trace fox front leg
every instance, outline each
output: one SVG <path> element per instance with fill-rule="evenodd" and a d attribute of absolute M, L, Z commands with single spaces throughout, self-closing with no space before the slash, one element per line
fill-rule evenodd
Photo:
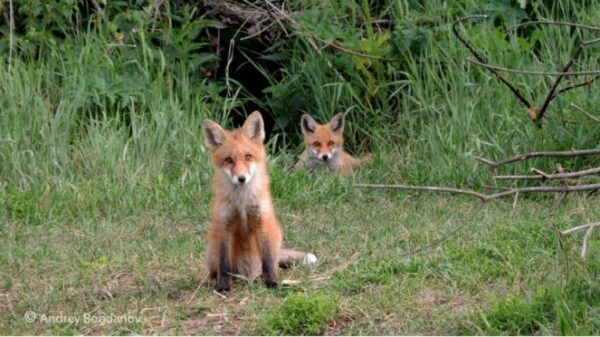
<path fill-rule="evenodd" d="M 220 293 L 226 292 L 230 290 L 231 285 L 231 281 L 229 273 L 231 272 L 231 265 L 229 259 L 229 250 L 227 244 L 222 241 L 219 251 L 218 267 L 217 276 L 216 291 Z"/>
<path fill-rule="evenodd" d="M 277 286 L 276 261 L 275 255 L 276 253 L 275 249 L 272 247 L 272 243 L 266 238 L 261 238 L 259 244 L 261 253 L 262 271 L 262 278 L 268 288 L 272 288 Z"/>

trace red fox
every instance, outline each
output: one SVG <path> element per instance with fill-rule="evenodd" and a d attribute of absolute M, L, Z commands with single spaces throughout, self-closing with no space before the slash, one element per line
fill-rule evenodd
<path fill-rule="evenodd" d="M 229 291 L 231 283 L 230 273 L 238 274 L 252 280 L 260 275 L 268 288 L 277 285 L 277 265 L 284 267 L 298 260 L 306 264 L 315 263 L 317 259 L 313 254 L 282 248 L 282 232 L 274 211 L 270 190 L 270 182 L 267 170 L 266 155 L 263 144 L 265 136 L 264 125 L 260 112 L 256 111 L 249 115 L 241 128 L 228 132 L 211 120 L 204 120 L 203 127 L 205 144 L 210 151 L 212 164 L 215 170 L 213 180 L 214 197 L 212 211 L 212 220 L 207 239 L 206 261 L 211 278 L 216 278 L 216 290 L 220 292 Z"/>
<path fill-rule="evenodd" d="M 336 171 L 343 173 L 348 173 L 357 168 L 362 161 L 368 160 L 368 156 L 358 159 L 343 150 L 344 113 L 339 113 L 332 118 L 327 124 L 323 125 L 317 124 L 313 118 L 308 114 L 304 114 L 301 119 L 301 128 L 307 148 L 296 165 L 296 169 L 300 169 L 305 168 L 310 170 L 314 170 L 320 167 L 324 167 L 329 170 Z"/>

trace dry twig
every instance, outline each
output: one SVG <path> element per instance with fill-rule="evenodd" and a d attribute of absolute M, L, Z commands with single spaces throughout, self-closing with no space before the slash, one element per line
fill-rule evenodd
<path fill-rule="evenodd" d="M 549 174 L 542 171 L 538 169 L 532 169 L 532 171 L 539 174 L 533 175 L 495 175 L 491 177 L 495 180 L 517 180 L 521 179 L 530 180 L 541 180 L 564 179 L 577 178 L 593 174 L 600 173 L 600 167 L 598 167 L 580 171 L 564 173 Z"/>
<path fill-rule="evenodd" d="M 478 19 L 487 18 L 487 15 L 473 15 L 460 18 L 453 22 L 452 27 L 453 33 L 458 39 L 471 53 L 479 62 L 483 64 L 487 64 L 485 58 L 477 52 L 473 46 L 458 32 L 457 25 L 465 21 L 473 19 Z M 516 87 L 500 74 L 498 70 L 489 68 L 486 68 L 496 76 L 498 80 L 499 80 L 507 86 L 525 107 L 529 109 L 533 108 L 533 106 L 523 95 Z"/>
<path fill-rule="evenodd" d="M 587 30 L 596 31 L 600 31 L 600 27 L 586 25 L 575 23 L 561 21 L 543 20 L 538 20 L 536 21 L 530 21 L 526 22 L 510 27 L 505 30 L 505 33 L 508 33 L 514 30 L 524 27 L 534 25 L 553 25 L 566 26 L 578 28 Z"/>
<path fill-rule="evenodd" d="M 359 252 L 355 252 L 349 259 L 343 263 L 335 267 L 330 270 L 319 276 L 314 276 L 309 279 L 314 282 L 319 282 L 327 280 L 334 276 L 335 273 L 344 270 L 352 263 L 356 261 L 359 256 Z M 302 281 L 298 280 L 289 279 L 281 280 L 281 284 L 285 286 L 294 286 L 298 285 L 302 283 Z"/>
<path fill-rule="evenodd" d="M 489 166 L 493 170 L 501 166 L 512 163 L 532 158 L 543 157 L 571 157 L 585 155 L 596 155 L 600 154 L 600 148 L 596 148 L 592 149 L 579 150 L 565 151 L 543 151 L 526 153 L 520 154 L 498 161 L 491 161 L 491 160 L 476 156 L 472 158 L 477 161 L 485 164 Z"/>
<path fill-rule="evenodd" d="M 465 59 L 469 62 L 487 69 L 491 71 L 499 71 L 516 74 L 522 75 L 537 76 L 546 76 L 557 77 L 572 76 L 595 75 L 600 75 L 600 70 L 586 71 L 574 71 L 568 72 L 569 71 L 556 72 L 538 71 L 530 70 L 524 70 L 504 67 L 493 65 L 483 62 L 469 58 Z M 584 84 L 580 84 L 579 86 L 588 85 L 585 81 Z"/>
<path fill-rule="evenodd" d="M 582 246 L 580 251 L 580 255 L 582 258 L 585 257 L 587 250 L 589 239 L 594 228 L 600 226 L 600 222 L 596 223 L 592 223 L 578 226 L 564 230 L 560 231 L 560 235 L 565 235 L 574 232 L 582 230 L 585 230 L 585 234 L 584 234 Z"/>
<path fill-rule="evenodd" d="M 477 198 L 484 203 L 496 199 L 517 194 L 544 193 L 568 193 L 586 191 L 600 190 L 600 183 L 589 184 L 574 186 L 534 186 L 515 188 L 500 192 L 491 194 L 483 194 L 475 191 L 451 188 L 444 187 L 404 185 L 400 184 L 393 185 L 371 184 L 356 184 L 352 187 L 359 188 L 386 189 L 396 189 L 407 190 L 426 191 L 450 193 L 468 195 Z"/>
<path fill-rule="evenodd" d="M 580 107 L 573 103 L 571 103 L 570 106 L 571 107 L 583 113 L 591 119 L 598 123 L 600 123 L 600 118 L 597 117 L 588 112 Z"/>
<path fill-rule="evenodd" d="M 400 255 L 400 257 L 408 257 L 419 253 L 434 246 L 443 242 L 449 239 L 471 224 L 474 219 L 479 212 L 484 208 L 485 202 L 482 202 L 478 207 L 473 210 L 467 218 L 463 224 L 446 234 L 441 237 L 426 244 L 418 248 L 408 252 Z"/>

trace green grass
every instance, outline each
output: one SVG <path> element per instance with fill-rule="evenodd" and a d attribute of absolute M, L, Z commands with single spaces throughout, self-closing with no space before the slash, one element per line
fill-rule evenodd
<path fill-rule="evenodd" d="M 260 333 L 264 335 L 321 335 L 325 332 L 328 322 L 334 318 L 337 311 L 337 302 L 329 296 L 321 294 L 290 294 L 285 299 L 283 303 L 264 316 L 258 325 Z"/>
<path fill-rule="evenodd" d="M 277 74 L 265 73 L 271 82 L 266 100 L 259 102 L 279 123 L 267 145 L 274 200 L 287 245 L 316 253 L 320 262 L 312 268 L 296 267 L 281 272 L 281 279 L 297 281 L 298 285 L 267 289 L 259 282 L 237 282 L 227 297 L 217 295 L 205 277 L 203 258 L 212 197 L 209 155 L 202 144 L 201 122 L 208 117 L 230 126 L 229 114 L 252 97 L 234 82 L 225 98 L 226 83 L 202 77 L 185 61 L 166 64 L 162 49 L 134 40 L 115 49 L 112 36 L 94 28 L 66 38 L 59 46 L 45 46 L 36 57 L 15 54 L 11 72 L 0 66 L 0 334 L 541 334 L 600 334 L 600 300 L 598 287 L 600 246 L 594 232 L 586 259 L 580 258 L 581 232 L 559 238 L 555 230 L 599 220 L 600 201 L 597 194 L 519 197 L 513 209 L 513 200 L 499 200 L 487 205 L 466 229 L 447 241 L 417 255 L 401 258 L 402 254 L 437 239 L 463 223 L 476 204 L 466 197 L 408 192 L 355 190 L 352 183 L 405 183 L 481 188 L 491 182 L 489 171 L 472 160 L 474 154 L 494 159 L 526 151 L 598 147 L 600 126 L 567 106 L 572 101 L 597 115 L 597 86 L 570 91 L 553 102 L 541 129 L 532 123 L 516 99 L 489 74 L 465 62 L 468 52 L 449 34 L 450 21 L 464 13 L 492 12 L 494 19 L 465 26 L 465 32 L 490 60 L 516 68 L 559 70 L 580 37 L 591 37 L 546 26 L 531 36 L 503 39 L 499 30 L 524 14 L 511 5 L 502 10 L 480 1 L 462 0 L 442 7 L 433 2 L 399 1 L 379 6 L 365 1 L 319 1 L 289 2 L 292 10 L 302 5 L 298 33 L 253 57 L 282 60 Z M 296 155 L 300 153 L 298 118 L 304 110 L 324 121 L 340 110 L 347 113 L 346 140 L 352 153 L 371 152 L 374 160 L 350 177 L 291 171 Z M 532 5 L 527 15 L 592 23 L 600 20 L 599 2 Z M 314 35 L 364 53 L 400 57 L 400 62 L 384 62 L 311 47 L 307 37 Z M 542 78 L 510 76 L 537 104 L 551 84 Z M 501 169 L 501 173 L 523 173 L 534 167 L 553 172 L 555 161 L 541 159 L 517 163 Z M 559 160 L 567 170 L 598 165 L 598 157 Z M 594 69 L 598 64 L 597 46 L 583 55 L 576 69 Z M 365 28 L 371 17 L 396 21 L 394 30 Z M 135 318 L 107 323 L 83 321 L 85 316 Z M 73 322 L 44 322 L 44 316 L 79 318 Z M 31 323 L 24 318 L 29 311 L 39 316 Z M 539 54 L 532 53 L 538 36 Z M 9 62 L 3 53 L 0 64 Z"/>
<path fill-rule="evenodd" d="M 348 334 L 459 333 L 598 333 L 599 300 L 595 283 L 599 270 L 596 261 L 600 252 L 596 239 L 592 239 L 587 259 L 579 259 L 580 236 L 564 237 L 561 249 L 553 226 L 565 227 L 594 220 L 599 205 L 597 198 L 581 196 L 562 198 L 521 199 L 513 211 L 511 201 L 500 201 L 485 208 L 470 227 L 452 240 L 411 258 L 396 258 L 401 254 L 428 242 L 460 224 L 474 205 L 472 200 L 456 197 L 353 191 L 347 187 L 357 178 L 335 180 L 323 175 L 309 181 L 301 171 L 273 181 L 276 202 L 288 245 L 312 251 L 321 259 L 315 268 L 298 267 L 280 272 L 282 279 L 299 280 L 300 285 L 271 290 L 259 283 L 237 283 L 226 299 L 216 295 L 204 277 L 203 253 L 205 244 L 203 238 L 208 225 L 208 197 L 187 200 L 163 210 L 149 209 L 133 215 L 129 210 L 115 208 L 111 214 L 81 215 L 77 217 L 54 211 L 52 202 L 41 202 L 34 207 L 45 221 L 29 225 L 19 218 L 10 219 L 2 231 L 3 242 L 0 254 L 2 267 L 1 291 L 8 301 L 1 308 L 1 333 L 50 333 L 54 334 L 129 333 L 232 334 L 238 332 L 280 334 L 310 333 Z M 91 323 L 66 324 L 26 323 L 23 316 L 28 310 L 47 315 L 70 315 L 78 317 L 86 313 L 139 316 L 141 322 L 103 325 Z M 312 281 L 349 260 L 354 253 L 359 254 L 355 261 L 326 281 Z M 317 190 L 330 191 L 333 197 L 327 201 L 307 197 Z M 284 190 L 283 186 L 304 183 L 302 188 Z M 123 199 L 136 199 L 138 193 L 121 195 Z M 272 170 L 275 177 L 283 171 L 276 165 Z M 64 193 L 59 199 L 77 198 Z M 79 205 L 86 209 L 86 198 Z"/>

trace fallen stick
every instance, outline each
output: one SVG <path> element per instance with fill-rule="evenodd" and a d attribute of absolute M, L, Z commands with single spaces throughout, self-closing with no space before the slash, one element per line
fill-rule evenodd
<path fill-rule="evenodd" d="M 543 180 L 564 179 L 577 178 L 593 174 L 600 173 L 600 167 L 596 167 L 589 169 L 580 171 L 563 173 L 551 174 L 546 173 L 538 169 L 532 169 L 533 172 L 538 173 L 535 175 L 496 175 L 492 176 L 492 179 L 497 180 L 517 180 L 521 179 L 532 180 Z"/>
<path fill-rule="evenodd" d="M 560 231 L 560 235 L 565 235 L 574 232 L 582 230 L 586 230 L 583 238 L 582 246 L 580 251 L 580 255 L 583 259 L 585 256 L 587 251 L 589 239 L 594 228 L 600 226 L 600 222 L 596 223 L 592 223 L 578 226 L 574 227 L 564 230 Z"/>
<path fill-rule="evenodd" d="M 592 149 L 579 150 L 565 151 L 543 151 L 526 153 L 520 154 L 498 161 L 491 161 L 491 160 L 476 156 L 472 158 L 477 161 L 485 164 L 489 166 L 492 170 L 504 165 L 528 159 L 532 158 L 545 157 L 571 157 L 583 155 L 596 155 L 600 154 L 600 148 L 596 148 Z"/>
<path fill-rule="evenodd" d="M 352 263 L 358 258 L 359 254 L 360 253 L 356 252 L 346 261 L 321 275 L 317 276 L 310 277 L 309 281 L 315 282 L 319 282 L 329 280 L 337 272 L 344 270 Z M 281 281 L 281 284 L 285 286 L 294 286 L 302 284 L 301 280 L 286 279 Z"/>
<path fill-rule="evenodd" d="M 475 218 L 478 213 L 484 208 L 485 202 L 481 202 L 479 206 L 469 215 L 464 223 L 460 226 L 451 231 L 445 235 L 426 244 L 421 246 L 418 248 L 408 252 L 400 255 L 400 257 L 406 257 L 414 255 L 443 242 L 449 239 L 465 228 L 470 225 Z"/>
<path fill-rule="evenodd" d="M 460 194 L 468 195 L 477 198 L 485 203 L 491 200 L 514 195 L 518 193 L 520 194 L 539 193 L 553 193 L 564 192 L 568 193 L 585 191 L 598 190 L 600 189 L 600 183 L 590 184 L 572 186 L 536 186 L 517 188 L 513 188 L 509 190 L 491 194 L 485 194 L 474 191 L 446 187 L 424 186 L 417 186 L 397 184 L 395 185 L 369 184 L 356 184 L 352 186 L 355 188 L 389 189 L 413 190 Z"/>
<path fill-rule="evenodd" d="M 596 222 L 598 223 L 592 223 L 578 226 L 570 228 L 565 230 L 561 230 L 560 233 L 563 235 L 568 234 L 573 232 L 582 230 L 587 229 L 591 227 L 598 227 L 600 226 L 600 222 Z"/>

